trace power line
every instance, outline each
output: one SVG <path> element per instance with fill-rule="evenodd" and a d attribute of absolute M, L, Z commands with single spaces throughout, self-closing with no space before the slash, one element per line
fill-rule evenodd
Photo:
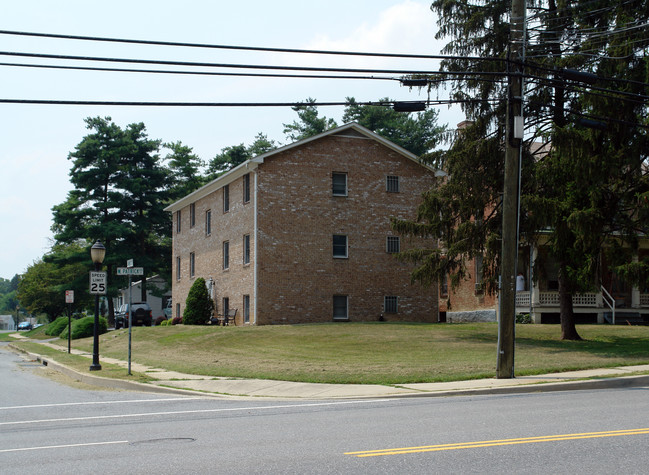
<path fill-rule="evenodd" d="M 129 58 L 116 58 L 50 54 L 0 51 L 0 55 L 9 56 L 48 59 L 81 61 L 126 63 L 131 64 L 150 64 L 170 66 L 205 67 L 247 69 L 324 72 L 379 74 L 425 75 L 445 74 L 482 75 L 504 76 L 506 72 L 466 72 L 438 71 L 405 70 L 383 69 L 339 68 L 297 66 L 265 65 L 221 63 L 197 62 L 162 60 L 135 59 Z"/>
<path fill-rule="evenodd" d="M 162 107 L 295 107 L 346 106 L 350 104 L 348 101 L 342 102 L 241 102 L 175 102 L 153 101 L 102 101 L 68 100 L 30 99 L 22 99 L 0 98 L 0 103 L 11 104 L 45 105 L 116 106 L 139 106 Z M 401 101 L 355 102 L 355 105 L 385 107 L 393 107 L 396 103 L 403 104 L 417 104 L 424 103 L 428 106 L 439 105 L 444 105 L 469 102 L 500 102 L 497 99 L 471 100 L 439 99 L 435 100 L 430 99 L 421 101 Z"/>
<path fill-rule="evenodd" d="M 50 69 L 110 72 L 145 73 L 160 74 L 189 75 L 225 76 L 244 77 L 285 78 L 312 79 L 351 79 L 400 81 L 399 78 L 390 77 L 368 76 L 320 75 L 298 74 L 262 73 L 246 73 L 238 72 L 234 73 L 209 71 L 193 71 L 149 69 L 112 68 L 104 67 L 77 66 L 61 65 L 32 64 L 26 63 L 12 63 L 0 62 L 0 66 Z"/>
<path fill-rule="evenodd" d="M 235 50 L 283 53 L 315 54 L 322 55 L 364 56 L 369 57 L 383 57 L 407 59 L 455 59 L 478 60 L 490 59 L 504 62 L 504 58 L 485 58 L 466 56 L 468 57 L 459 57 L 444 55 L 407 54 L 397 53 L 382 53 L 342 51 L 265 47 L 211 44 L 199 43 L 179 42 L 100 37 L 31 32 L 4 30 L 0 30 L 0 34 L 35 37 L 87 41 L 120 43 L 161 46 Z"/>

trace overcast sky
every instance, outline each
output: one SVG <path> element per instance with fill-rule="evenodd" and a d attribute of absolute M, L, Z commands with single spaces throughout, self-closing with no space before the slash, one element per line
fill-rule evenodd
<path fill-rule="evenodd" d="M 0 30 L 211 44 L 351 51 L 438 54 L 442 45 L 434 39 L 437 20 L 429 9 L 430 1 L 398 0 L 259 1 L 161 0 L 115 0 L 111 2 L 24 0 L 4 3 L 0 20 Z M 121 127 L 137 122 L 145 123 L 150 138 L 184 142 L 206 162 L 228 145 L 250 144 L 259 131 L 284 144 L 283 125 L 297 119 L 291 108 L 174 108 L 0 104 L 0 177 L 0 276 L 9 279 L 39 259 L 51 247 L 51 207 L 64 201 L 70 188 L 68 155 L 87 133 L 85 117 L 110 116 Z M 2 76 L 1 99 L 197 102 L 299 102 L 311 96 L 321 102 L 343 102 L 348 95 L 360 101 L 375 101 L 384 97 L 402 100 L 426 100 L 426 93 L 401 87 L 397 81 L 328 80 L 316 79 L 270 79 L 51 70 L 0 65 Z M 90 42 L 34 38 L 0 34 L 0 51 L 220 63 L 259 64 L 422 70 L 438 69 L 436 61 L 312 56 Z M 72 61 L 1 56 L 0 62 L 69 65 Z M 439 122 L 453 126 L 463 118 L 458 112 L 441 107 Z M 320 113 L 341 123 L 342 108 L 320 107 Z M 139 67 L 106 63 L 104 67 Z"/>

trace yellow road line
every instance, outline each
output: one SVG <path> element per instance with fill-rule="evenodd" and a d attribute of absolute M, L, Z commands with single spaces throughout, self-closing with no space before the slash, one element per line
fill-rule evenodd
<path fill-rule="evenodd" d="M 424 446 L 399 448 L 353 452 L 348 452 L 344 455 L 352 455 L 358 457 L 367 457 L 427 452 L 464 449 L 486 447 L 547 442 L 595 438 L 625 436 L 634 435 L 649 434 L 649 428 L 643 428 L 639 429 L 619 430 L 612 431 L 594 432 L 554 435 L 535 437 L 482 441 Z"/>

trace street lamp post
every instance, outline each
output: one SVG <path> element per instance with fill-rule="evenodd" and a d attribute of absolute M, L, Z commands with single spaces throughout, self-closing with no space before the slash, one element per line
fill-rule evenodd
<path fill-rule="evenodd" d="M 99 362 L 99 295 L 95 294 L 95 313 L 94 318 L 93 341 L 93 359 L 92 364 L 89 369 L 92 371 L 101 370 L 101 366 Z M 95 271 L 100 271 L 105 256 L 106 248 L 98 239 L 95 244 L 91 248 L 91 258 L 95 267 Z"/>

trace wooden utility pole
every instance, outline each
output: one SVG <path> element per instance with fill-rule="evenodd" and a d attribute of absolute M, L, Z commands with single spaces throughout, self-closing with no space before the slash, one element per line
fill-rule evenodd
<path fill-rule="evenodd" d="M 508 90 L 506 144 L 502 214 L 503 218 L 502 229 L 501 280 L 499 298 L 500 305 L 498 335 L 497 378 L 514 378 L 515 305 L 515 283 L 518 246 L 518 199 L 520 155 L 523 132 L 522 104 L 523 100 L 523 80 L 524 38 L 526 9 L 525 0 L 512 0 L 510 35 L 511 39 L 508 66 Z"/>

